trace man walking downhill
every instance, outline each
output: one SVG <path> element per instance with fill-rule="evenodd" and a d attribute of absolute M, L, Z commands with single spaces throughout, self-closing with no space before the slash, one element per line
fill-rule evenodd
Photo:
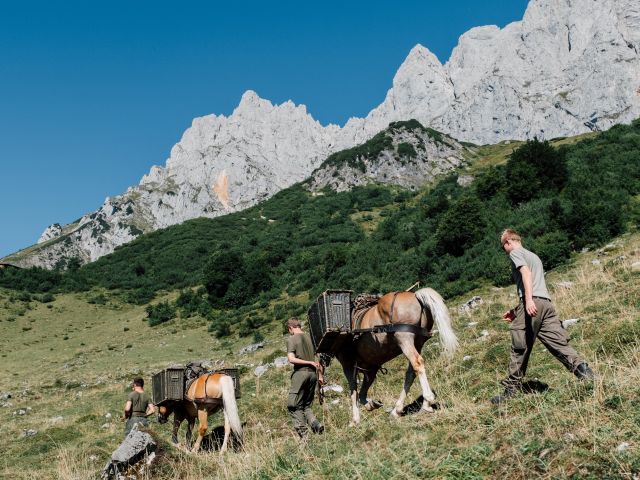
<path fill-rule="evenodd" d="M 490 398 L 492 403 L 498 404 L 503 402 L 520 390 L 536 336 L 550 352 L 570 371 L 582 380 L 593 380 L 594 374 L 587 364 L 568 343 L 569 339 L 557 316 L 545 283 L 543 266 L 538 256 L 523 247 L 521 237 L 515 230 L 507 229 L 501 234 L 501 246 L 510 257 L 512 270 L 512 277 L 516 284 L 520 302 L 515 308 L 504 313 L 503 318 L 511 324 L 510 328 L 512 340 L 511 354 L 507 378 L 501 382 L 505 386 L 504 394 Z"/>
<path fill-rule="evenodd" d="M 144 426 L 148 426 L 148 422 L 147 417 L 155 412 L 155 407 L 151 402 L 148 396 L 144 391 L 144 380 L 141 378 L 134 378 L 132 386 L 132 391 L 128 396 L 124 410 L 124 417 L 127 419 L 125 429 L 125 436 L 127 436 L 136 424 Z"/>
<path fill-rule="evenodd" d="M 301 328 L 301 322 L 295 318 L 290 318 L 287 323 L 289 335 L 287 342 L 288 361 L 292 364 L 294 368 L 291 378 L 291 385 L 288 396 L 288 410 L 295 430 L 301 439 L 306 436 L 308 426 L 315 433 L 320 434 L 324 432 L 324 427 L 317 419 L 311 409 L 318 378 L 322 384 L 322 369 L 315 356 L 311 340 L 308 334 L 304 333 Z"/>

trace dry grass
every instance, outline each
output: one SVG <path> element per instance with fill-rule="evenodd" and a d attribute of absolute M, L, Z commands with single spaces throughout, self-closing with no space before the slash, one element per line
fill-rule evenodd
<path fill-rule="evenodd" d="M 0 391 L 13 393 L 12 406 L 0 408 L 0 474 L 3 478 L 82 479 L 95 478 L 122 437 L 123 424 L 117 422 L 131 376 L 141 371 L 146 376 L 169 363 L 197 358 L 221 358 L 246 365 L 239 406 L 246 433 L 246 445 L 242 452 L 191 454 L 168 445 L 170 426 L 151 423 L 163 451 L 149 478 L 199 480 L 205 478 L 246 479 L 337 478 L 363 479 L 414 478 L 632 478 L 640 472 L 640 347 L 640 301 L 639 274 L 631 272 L 630 264 L 640 260 L 640 234 L 621 237 L 619 248 L 599 257 L 595 251 L 579 255 L 571 266 L 547 275 L 561 317 L 581 319 L 570 331 L 573 344 L 599 375 L 592 387 L 578 382 L 538 344 L 533 353 L 527 377 L 539 378 L 550 386 L 545 393 L 523 395 L 496 409 L 486 399 L 499 392 L 498 381 L 504 376 L 509 354 L 508 328 L 500 319 L 501 312 L 514 303 L 514 289 L 485 288 L 473 293 L 481 295 L 485 303 L 468 315 L 452 314 L 462 347 L 450 363 L 441 357 L 435 340 L 424 348 L 428 377 L 442 407 L 433 414 L 413 414 L 393 421 L 383 409 L 364 414 L 361 426 L 348 429 L 349 407 L 346 395 L 331 394 L 324 405 L 314 407 L 326 426 L 326 433 L 299 444 L 293 436 L 285 408 L 290 369 L 270 369 L 257 384 L 252 369 L 266 359 L 285 353 L 281 326 L 274 324 L 267 336 L 266 348 L 240 358 L 236 351 L 251 341 L 235 339 L 227 343 L 211 338 L 197 320 L 178 320 L 151 330 L 143 320 L 143 308 L 118 304 L 96 306 L 85 303 L 90 294 L 59 296 L 51 308 L 32 302 L 31 310 L 8 300 L 9 292 L 0 292 L 0 327 L 3 335 Z M 400 391 L 406 361 L 399 358 L 390 363 L 370 392 L 390 408 Z M 329 380 L 346 386 L 337 363 L 329 369 Z M 29 428 L 39 431 L 34 437 L 20 437 Z M 574 283 L 568 290 L 555 285 L 566 280 Z M 32 407 L 26 415 L 13 415 L 14 410 Z M 622 442 L 630 444 L 625 451 L 617 451 Z M 419 394 L 415 384 L 409 402 Z M 452 310 L 465 298 L 450 302 Z"/>

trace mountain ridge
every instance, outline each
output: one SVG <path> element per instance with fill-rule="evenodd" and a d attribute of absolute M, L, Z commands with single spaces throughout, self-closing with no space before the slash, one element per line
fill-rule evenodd
<path fill-rule="evenodd" d="M 82 262 L 92 261 L 143 233 L 201 216 L 209 218 L 255 205 L 283 188 L 303 180 L 331 154 L 365 142 L 392 122 L 413 119 L 464 142 L 493 143 L 503 140 L 568 136 L 607 128 L 618 123 L 627 123 L 640 115 L 640 6 L 632 0 L 594 2 L 587 0 L 531 0 L 522 21 L 514 22 L 501 29 L 495 26 L 475 27 L 464 34 L 444 65 L 424 46 L 416 45 L 399 68 L 384 101 L 364 118 L 350 118 L 343 127 L 331 124 L 323 126 L 308 113 L 306 107 L 289 101 L 276 106 L 248 90 L 231 116 L 213 115 L 196 118 L 173 148 L 164 168 L 154 165 L 137 186 L 131 187 L 124 194 L 109 198 L 96 212 L 83 216 L 77 224 L 47 230 L 48 242 L 5 258 L 26 265 L 51 266 L 77 256 Z M 53 242 L 59 232 L 65 240 Z"/>

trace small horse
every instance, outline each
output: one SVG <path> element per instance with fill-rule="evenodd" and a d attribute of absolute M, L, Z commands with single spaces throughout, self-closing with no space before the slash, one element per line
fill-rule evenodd
<path fill-rule="evenodd" d="M 437 326 L 441 345 L 445 354 L 450 357 L 458 347 L 458 340 L 452 328 L 447 308 L 441 296 L 434 289 L 424 288 L 414 292 L 392 292 L 381 297 L 376 305 L 367 310 L 359 324 L 354 327 L 365 332 L 356 334 L 351 342 L 346 342 L 334 354 L 341 364 L 349 385 L 352 404 L 352 420 L 350 425 L 357 425 L 361 419 L 358 405 L 357 376 L 358 370 L 364 374 L 359 396 L 360 402 L 368 412 L 383 405 L 378 402 L 366 400 L 368 391 L 382 365 L 402 353 L 406 356 L 409 361 L 405 376 L 403 389 L 391 413 L 394 417 L 399 417 L 403 411 L 405 399 L 417 373 L 422 390 L 423 399 L 422 410 L 432 413 L 435 396 L 428 383 L 421 351 L 423 345 L 430 336 L 434 321 Z"/>
<path fill-rule="evenodd" d="M 158 423 L 167 423 L 169 415 L 174 414 L 174 420 L 172 436 L 172 443 L 178 443 L 178 433 L 181 423 L 186 419 L 188 423 L 186 435 L 187 448 L 191 445 L 193 427 L 197 416 L 199 422 L 198 437 L 191 451 L 197 452 L 208 428 L 208 416 L 222 408 L 224 413 L 224 439 L 220 451 L 224 452 L 227 448 L 230 432 L 234 434 L 238 443 L 242 443 L 242 426 L 238 414 L 233 380 L 230 376 L 219 373 L 205 373 L 197 378 L 189 387 L 184 399 L 180 401 L 169 401 L 158 407 Z"/>

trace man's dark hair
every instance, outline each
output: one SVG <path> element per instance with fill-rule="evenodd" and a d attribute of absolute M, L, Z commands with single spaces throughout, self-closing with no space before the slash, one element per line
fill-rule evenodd
<path fill-rule="evenodd" d="M 133 380 L 133 384 L 134 386 L 138 386 L 142 388 L 144 387 L 144 381 L 142 378 L 138 377 Z"/>

